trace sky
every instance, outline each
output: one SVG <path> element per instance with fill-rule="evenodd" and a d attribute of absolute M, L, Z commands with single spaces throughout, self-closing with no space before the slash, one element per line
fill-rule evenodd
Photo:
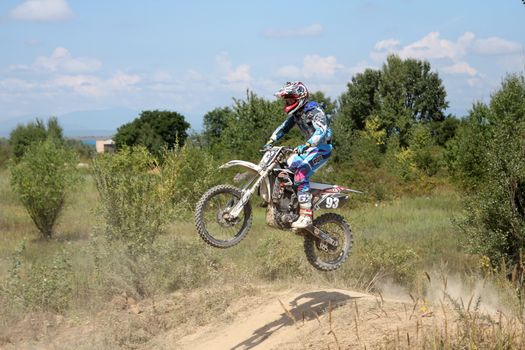
<path fill-rule="evenodd" d="M 346 89 L 353 76 L 367 68 L 379 69 L 391 52 L 405 58 L 427 59 L 443 81 L 449 103 L 448 113 L 464 117 L 475 101 L 488 102 L 506 74 L 525 71 L 525 3 L 521 0 L 427 0 L 313 1 L 259 0 L 189 1 L 167 0 L 146 1 L 130 0 L 1 0 L 0 5 L 0 136 L 8 134 L 15 124 L 39 117 L 58 116 L 60 121 L 80 132 L 114 129 L 123 123 L 134 119 L 143 110 L 158 109 L 176 111 L 183 115 L 196 131 L 201 130 L 204 115 L 215 108 L 231 106 L 234 98 L 243 100 L 248 89 L 269 100 L 286 81 L 302 80 L 311 91 L 321 91 L 336 100 Z"/>

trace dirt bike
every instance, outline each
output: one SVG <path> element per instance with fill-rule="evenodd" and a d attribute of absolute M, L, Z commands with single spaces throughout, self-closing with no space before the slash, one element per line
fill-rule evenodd
<path fill-rule="evenodd" d="M 201 238 L 210 245 L 219 248 L 227 248 L 236 245 L 247 235 L 252 223 L 252 209 L 250 200 L 257 190 L 266 208 L 266 222 L 269 226 L 284 230 L 291 230 L 291 225 L 299 216 L 299 208 L 296 190 L 293 182 L 294 172 L 288 169 L 287 161 L 295 152 L 293 148 L 285 147 L 273 147 L 265 151 L 259 164 L 235 159 L 222 165 L 220 169 L 240 166 L 254 174 L 242 189 L 229 185 L 218 185 L 208 190 L 197 203 L 195 214 L 196 228 Z M 308 262 L 319 270 L 330 271 L 339 268 L 347 259 L 353 244 L 352 230 L 344 217 L 335 213 L 326 213 L 314 219 L 311 227 L 294 231 L 304 237 L 304 249 Z M 312 197 L 312 207 L 314 211 L 322 209 L 337 209 L 347 201 L 350 193 L 363 193 L 356 190 L 339 186 L 310 182 Z"/>

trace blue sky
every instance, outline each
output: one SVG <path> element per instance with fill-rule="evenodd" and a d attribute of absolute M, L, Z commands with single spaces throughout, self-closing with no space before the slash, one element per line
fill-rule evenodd
<path fill-rule="evenodd" d="M 450 104 L 449 112 L 460 116 L 465 115 L 474 100 L 487 101 L 507 72 L 523 72 L 525 65 L 525 6 L 521 0 L 424 1 L 420 0 L 370 1 L 210 1 L 58 0 L 3 0 L 0 5 L 0 131 L 30 117 L 69 116 L 69 121 L 85 126 L 90 123 L 90 113 L 97 113 L 116 127 L 123 121 L 133 119 L 142 109 L 172 109 L 184 115 L 196 131 L 202 127 L 202 115 L 214 108 L 230 106 L 233 98 L 243 98 L 247 88 L 268 99 L 287 80 L 302 80 L 312 91 L 321 90 L 334 99 L 338 98 L 353 75 L 367 68 L 380 68 L 389 53 L 428 60 L 443 80 Z"/>

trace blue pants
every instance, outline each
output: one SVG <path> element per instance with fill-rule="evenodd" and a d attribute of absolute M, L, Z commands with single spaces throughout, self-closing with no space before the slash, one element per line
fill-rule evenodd
<path fill-rule="evenodd" d="M 300 155 L 297 154 L 288 160 L 288 163 L 290 170 L 294 171 L 294 183 L 297 187 L 298 195 L 309 193 L 310 188 L 309 183 L 309 179 L 314 173 L 319 168 L 326 163 L 332 152 L 332 144 L 320 144 L 317 146 L 308 148 L 306 152 Z"/>

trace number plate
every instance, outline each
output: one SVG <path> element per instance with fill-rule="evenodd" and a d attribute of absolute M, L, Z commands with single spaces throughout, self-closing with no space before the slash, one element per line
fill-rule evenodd
<path fill-rule="evenodd" d="M 317 202 L 313 204 L 314 209 L 336 209 L 342 206 L 348 200 L 348 196 L 347 195 L 339 194 L 332 194 L 330 195 L 321 197 Z"/>

